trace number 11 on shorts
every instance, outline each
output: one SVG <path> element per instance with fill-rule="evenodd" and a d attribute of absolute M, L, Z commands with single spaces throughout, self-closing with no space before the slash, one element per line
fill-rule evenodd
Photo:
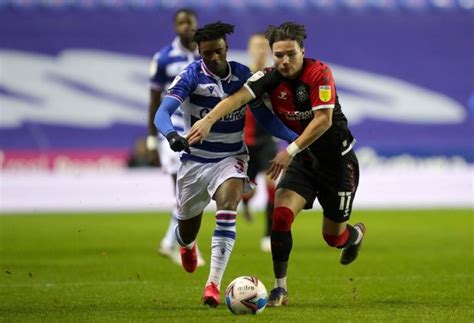
<path fill-rule="evenodd" d="M 352 196 L 352 192 L 338 192 L 338 194 L 340 197 L 340 201 L 339 210 L 345 210 L 347 215 L 350 205 L 350 203 Z"/>

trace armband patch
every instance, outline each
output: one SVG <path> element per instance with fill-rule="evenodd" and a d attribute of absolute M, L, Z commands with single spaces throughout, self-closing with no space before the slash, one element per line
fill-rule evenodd
<path fill-rule="evenodd" d="M 264 72 L 260 71 L 259 71 L 255 73 L 248 79 L 247 83 L 248 82 L 255 82 L 261 78 L 265 75 Z"/>
<path fill-rule="evenodd" d="M 331 86 L 327 85 L 325 86 L 319 86 L 319 97 L 322 102 L 329 102 L 331 98 Z"/>

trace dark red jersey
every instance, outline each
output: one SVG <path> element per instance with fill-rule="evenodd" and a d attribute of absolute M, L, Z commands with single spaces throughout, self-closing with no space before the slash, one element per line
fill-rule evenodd
<path fill-rule="evenodd" d="M 244 139 L 247 146 L 260 146 L 270 144 L 274 144 L 272 135 L 263 129 L 258 123 L 252 113 L 250 108 L 248 106 L 246 109 L 246 115 L 244 131 Z"/>
<path fill-rule="evenodd" d="M 256 99 L 250 102 L 250 106 L 255 106 L 259 104 L 262 96 L 266 93 L 269 95 L 273 111 L 285 125 L 300 135 L 314 118 L 314 111 L 321 109 L 334 109 L 332 119 L 332 126 L 317 140 L 309 147 L 318 156 L 335 153 L 343 154 L 349 151 L 355 141 L 347 126 L 347 120 L 342 111 L 339 102 L 332 73 L 329 67 L 321 61 L 305 58 L 301 74 L 295 79 L 290 80 L 283 77 L 274 67 L 268 68 L 263 72 L 256 72 L 248 81 L 246 86 L 252 93 Z"/>

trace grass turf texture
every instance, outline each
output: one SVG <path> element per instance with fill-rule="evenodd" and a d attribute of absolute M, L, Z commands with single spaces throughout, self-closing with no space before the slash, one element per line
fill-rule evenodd
<path fill-rule="evenodd" d="M 224 304 L 215 309 L 203 308 L 200 299 L 209 268 L 210 239 L 214 226 L 213 214 L 205 215 L 198 240 L 207 264 L 192 275 L 156 254 L 156 247 L 168 224 L 168 216 L 152 214 L 118 214 L 97 216 L 97 214 L 0 216 L 0 320 L 88 321 L 130 321 L 134 320 L 193 321 L 252 320 L 277 321 L 449 321 L 462 322 L 473 321 L 473 210 L 446 210 L 442 211 L 356 211 L 351 222 L 362 221 L 367 224 L 368 232 L 359 260 L 350 266 L 338 265 L 339 252 L 326 246 L 320 234 L 321 213 L 302 213 L 293 225 L 294 244 L 289 271 L 289 306 L 284 308 L 267 308 L 260 316 L 232 316 Z M 263 228 L 263 215 L 259 214 L 253 224 L 239 219 L 236 245 L 223 281 L 222 291 L 232 279 L 241 275 L 257 275 L 270 290 L 273 284 L 270 255 L 259 251 L 259 242 Z"/>

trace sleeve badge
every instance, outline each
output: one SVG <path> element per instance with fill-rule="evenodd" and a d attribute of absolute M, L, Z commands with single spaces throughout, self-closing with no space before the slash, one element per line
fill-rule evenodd
<path fill-rule="evenodd" d="M 319 97 L 322 102 L 329 102 L 331 98 L 332 95 L 331 90 L 331 86 L 327 85 L 323 86 L 319 86 Z"/>

